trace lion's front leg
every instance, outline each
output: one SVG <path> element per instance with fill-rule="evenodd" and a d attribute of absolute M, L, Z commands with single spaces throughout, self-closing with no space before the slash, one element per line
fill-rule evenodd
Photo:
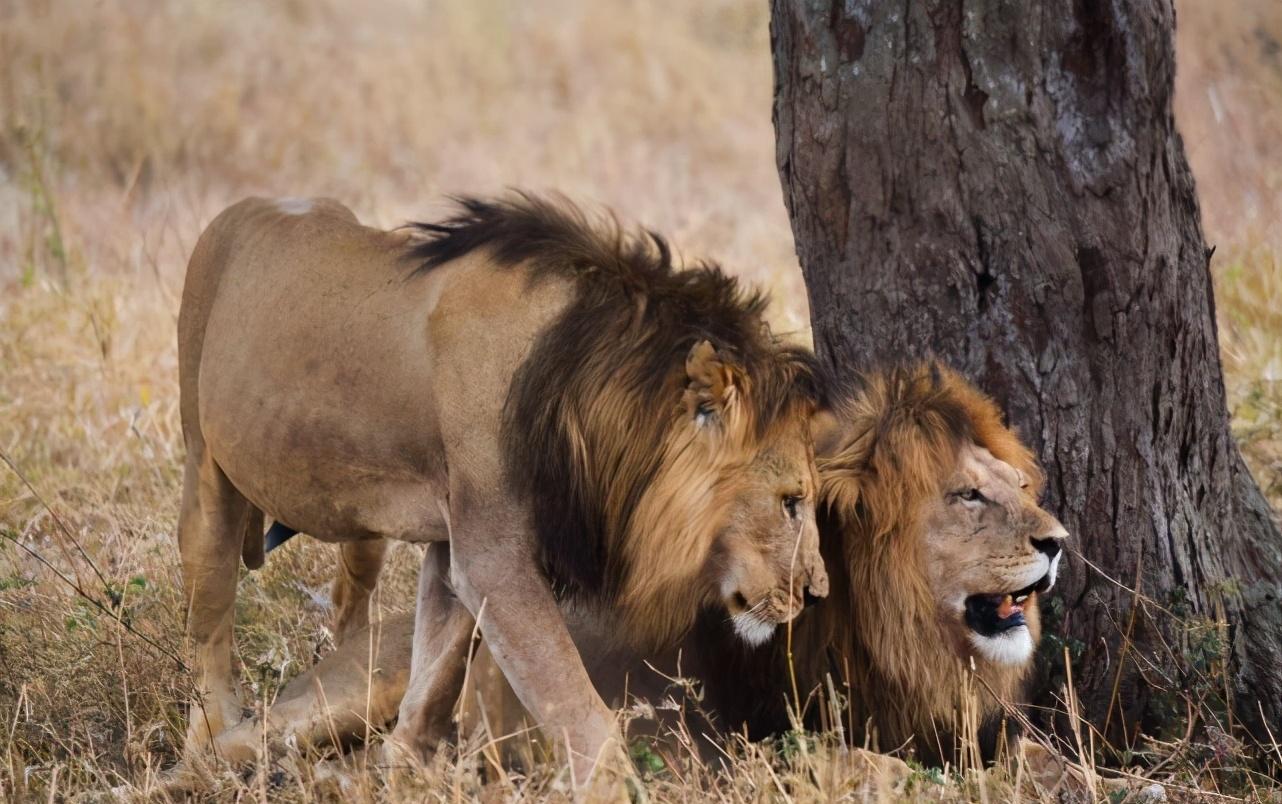
<path fill-rule="evenodd" d="M 472 523 L 464 514 L 452 535 L 451 581 L 458 598 L 477 618 L 491 653 L 524 707 L 533 715 L 548 738 L 567 752 L 576 787 L 590 786 L 591 796 L 624 794 L 623 782 L 633 774 L 615 718 L 592 685 L 549 584 L 534 557 L 533 536 L 509 523 L 528 521 L 523 514 Z"/>
<path fill-rule="evenodd" d="M 390 762 L 395 762 L 399 751 L 408 751 L 413 758 L 424 759 L 450 732 L 452 713 L 463 686 L 469 642 L 474 628 L 473 617 L 448 588 L 446 580 L 450 562 L 449 544 L 438 542 L 428 545 L 420 572 L 409 683 L 401 702 L 397 724 L 388 742 L 386 753 Z"/>
<path fill-rule="evenodd" d="M 364 738 L 392 721 L 404 694 L 408 680 L 413 632 L 413 614 L 397 612 L 358 632 L 306 672 L 288 683 L 262 717 L 246 720 L 215 738 L 215 753 L 232 763 L 253 760 L 265 745 L 294 744 L 301 750 Z"/>
<path fill-rule="evenodd" d="M 342 543 L 339 547 L 340 556 L 339 571 L 332 586 L 331 597 L 335 608 L 334 623 L 335 644 L 343 645 L 351 635 L 367 627 L 370 621 L 369 611 L 371 595 L 378 581 L 389 545 L 386 539 L 371 539 Z"/>

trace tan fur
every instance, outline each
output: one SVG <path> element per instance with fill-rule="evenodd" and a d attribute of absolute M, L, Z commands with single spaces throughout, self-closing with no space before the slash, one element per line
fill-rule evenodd
<path fill-rule="evenodd" d="M 222 213 L 201 236 L 189 266 L 179 324 L 181 409 L 188 454 L 179 537 L 201 699 L 193 709 L 188 746 L 207 744 L 240 719 L 230 669 L 237 557 L 256 564 L 264 514 L 315 537 L 344 544 L 343 573 L 336 585 L 340 636 L 362 627 L 387 538 L 429 543 L 421 576 L 412 663 L 394 742 L 420 756 L 439 739 L 457 693 L 468 638 L 476 617 L 498 664 L 524 704 L 567 747 L 581 781 L 602 758 L 623 765 L 612 716 L 592 688 L 560 614 L 554 590 L 619 618 L 626 638 L 653 645 L 678 638 L 702 605 L 772 602 L 758 609 L 777 624 L 799 612 L 803 589 L 822 597 L 827 584 L 817 547 L 806 356 L 775 341 L 759 318 L 764 304 L 712 267 L 683 272 L 668 265 L 666 245 L 654 251 L 614 229 L 592 229 L 574 209 L 520 197 L 497 203 L 467 202 L 467 214 L 411 232 L 367 229 L 338 203 L 247 200 Z M 779 499 L 795 492 L 806 497 L 794 517 L 785 514 Z M 578 530 L 553 526 L 567 511 L 580 517 Z M 750 481 L 742 470 L 752 464 L 771 467 Z"/>

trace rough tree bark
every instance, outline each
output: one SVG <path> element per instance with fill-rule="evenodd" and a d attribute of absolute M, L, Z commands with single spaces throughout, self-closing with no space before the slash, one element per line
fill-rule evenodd
<path fill-rule="evenodd" d="M 1048 498 L 1088 561 L 1179 616 L 1141 605 L 1125 657 L 1121 650 L 1134 596 L 1075 558 L 1059 590 L 1066 614 L 1054 629 L 1082 651 L 1073 663 L 1075 685 L 1089 717 L 1115 742 L 1164 725 L 1171 691 L 1209 686 L 1216 642 L 1191 624 L 1226 619 L 1231 696 L 1239 719 L 1259 735 L 1261 723 L 1282 724 L 1282 538 L 1229 433 L 1206 246 L 1193 182 L 1172 116 L 1174 11 L 1168 0 L 774 0 L 772 21 L 778 166 L 810 300 L 815 345 L 821 359 L 846 372 L 914 355 L 936 354 L 964 371 L 1002 402 L 1012 420 L 1036 446 L 1049 472 Z"/>

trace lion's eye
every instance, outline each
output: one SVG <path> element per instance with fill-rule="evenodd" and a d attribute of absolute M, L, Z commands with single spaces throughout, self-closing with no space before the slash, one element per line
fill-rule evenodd
<path fill-rule="evenodd" d="M 801 497 L 793 495 L 787 495 L 783 497 L 783 507 L 786 514 L 789 519 L 797 519 L 798 515 L 798 506 L 801 501 Z"/>
<path fill-rule="evenodd" d="M 707 423 L 712 417 L 714 412 L 710 403 L 702 402 L 697 407 L 695 413 L 695 421 L 697 425 L 701 426 Z"/>
<path fill-rule="evenodd" d="M 955 496 L 959 499 L 966 502 L 978 502 L 986 500 L 984 496 L 977 488 L 968 489 L 956 492 Z"/>

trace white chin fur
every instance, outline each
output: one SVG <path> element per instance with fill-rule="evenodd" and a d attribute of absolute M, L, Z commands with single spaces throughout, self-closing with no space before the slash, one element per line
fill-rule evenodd
<path fill-rule="evenodd" d="M 741 613 L 732 618 L 734 629 L 737 635 L 748 644 L 755 647 L 764 644 L 771 638 L 775 629 L 774 625 L 763 622 L 754 616 L 747 613 Z"/>
<path fill-rule="evenodd" d="M 1019 665 L 1025 664 L 1032 656 L 1034 648 L 1031 636 L 1026 625 L 1022 625 L 995 636 L 989 637 L 973 632 L 969 634 L 970 642 L 981 656 L 994 664 Z"/>

